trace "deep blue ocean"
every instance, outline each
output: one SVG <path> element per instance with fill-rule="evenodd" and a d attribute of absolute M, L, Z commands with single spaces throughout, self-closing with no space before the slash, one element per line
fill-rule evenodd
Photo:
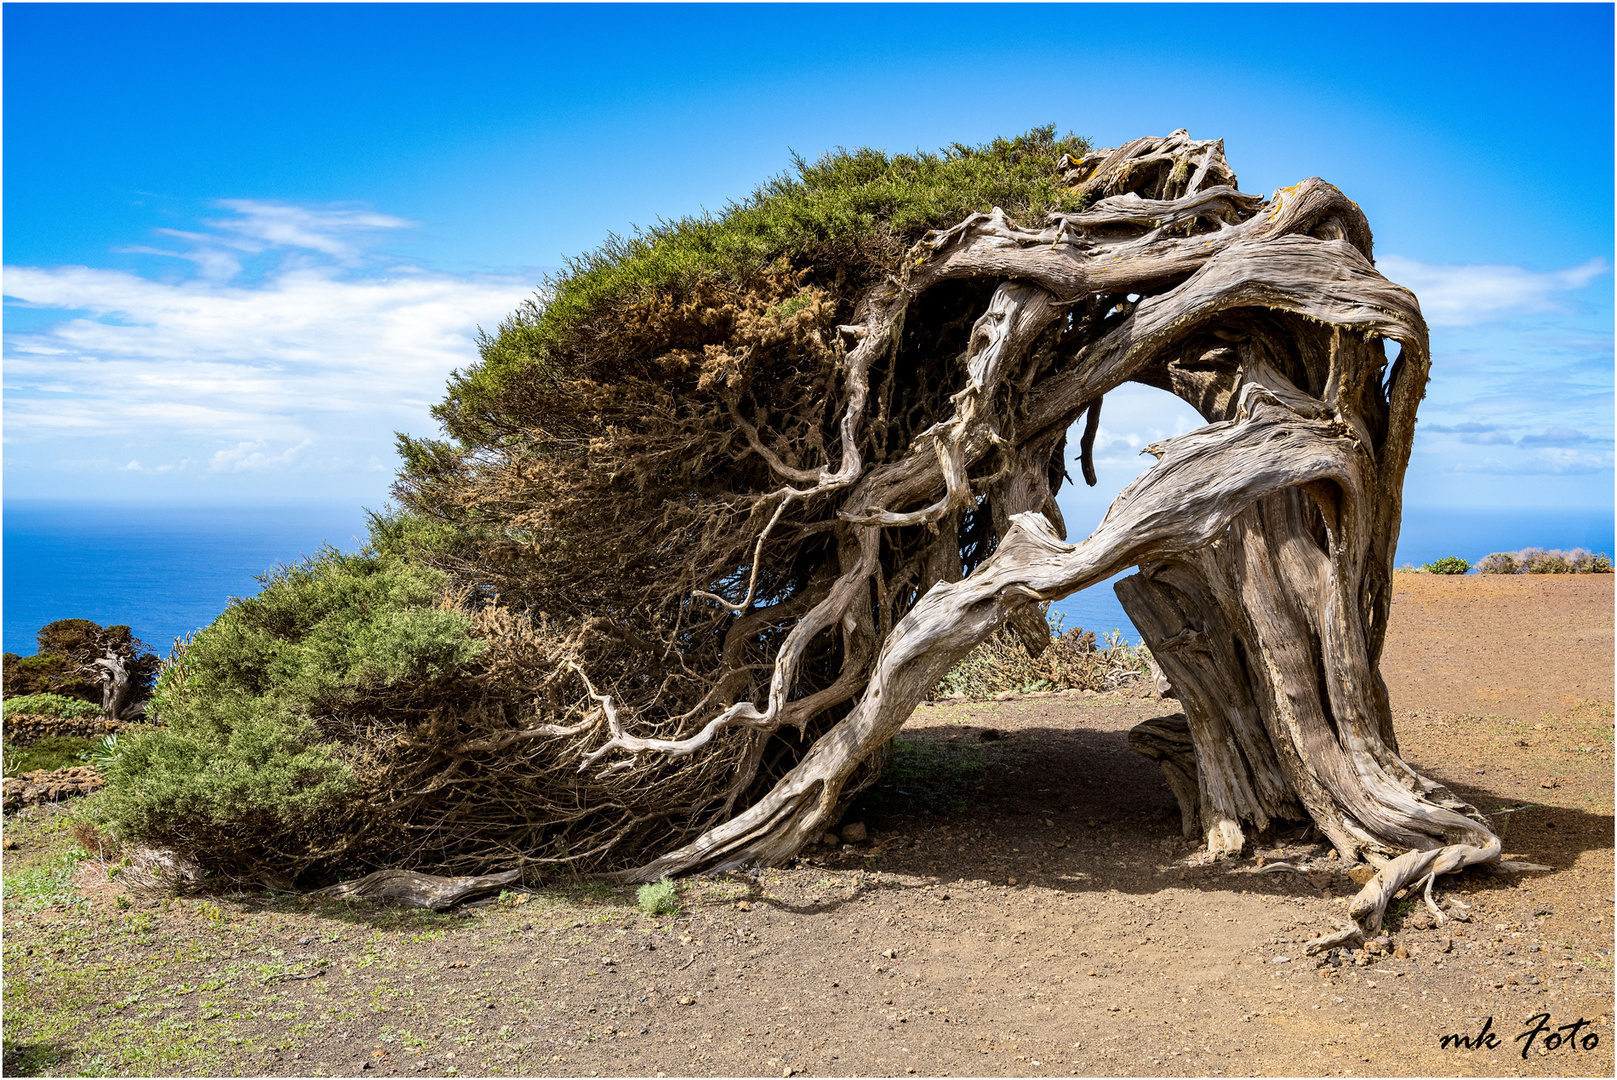
<path fill-rule="evenodd" d="M 45 622 L 78 616 L 104 624 L 125 623 L 160 655 L 166 655 L 174 639 L 210 623 L 232 597 L 254 594 L 258 575 L 270 568 L 317 552 L 325 544 L 352 551 L 365 537 L 365 514 L 359 506 L 318 504 L 251 508 L 185 509 L 8 501 L 3 508 L 3 648 L 25 655 L 35 652 L 34 634 Z M 1616 552 L 1612 511 L 1485 512 L 1407 509 L 1396 561 L 1419 564 L 1453 554 L 1474 561 L 1491 552 L 1533 546 L 1568 549 L 1579 546 L 1610 554 Z M 1106 582 L 1055 604 L 1066 625 L 1095 631 L 1102 637 L 1115 628 L 1131 643 L 1139 638 Z"/>

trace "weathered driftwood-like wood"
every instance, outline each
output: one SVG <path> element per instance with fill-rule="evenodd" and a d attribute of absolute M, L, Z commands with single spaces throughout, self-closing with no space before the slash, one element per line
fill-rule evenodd
<path fill-rule="evenodd" d="M 521 871 L 516 870 L 484 876 L 446 877 L 393 869 L 383 869 L 355 880 L 313 891 L 307 895 L 318 896 L 379 899 L 408 907 L 443 910 L 471 897 L 514 883 L 521 877 Z"/>
<path fill-rule="evenodd" d="M 1134 726 L 1128 734 L 1129 746 L 1136 752 L 1158 762 L 1165 778 L 1179 805 L 1182 817 L 1182 833 L 1187 840 L 1196 837 L 1200 820 L 1200 791 L 1197 776 L 1198 769 L 1194 742 L 1190 735 L 1188 722 L 1182 714 L 1153 718 Z"/>
<path fill-rule="evenodd" d="M 103 656 L 80 669 L 99 682 L 101 686 L 103 719 L 109 721 L 124 719 L 131 688 L 131 677 L 124 659 L 109 647 Z"/>
<path fill-rule="evenodd" d="M 1133 566 L 1141 570 L 1117 589 L 1186 712 L 1185 732 L 1144 732 L 1136 743 L 1164 761 L 1186 817 L 1215 854 L 1234 852 L 1277 819 L 1311 818 L 1345 857 L 1375 862 L 1380 874 L 1355 901 L 1350 938 L 1376 929 L 1388 899 L 1403 886 L 1498 856 L 1500 845 L 1479 814 L 1399 759 L 1380 663 L 1404 475 L 1428 368 L 1427 332 L 1415 298 L 1374 269 L 1370 228 L 1356 205 L 1324 180 L 1309 179 L 1262 199 L 1239 192 L 1221 146 L 1176 133 L 1064 162 L 1068 181 L 1094 200 L 1087 209 L 1026 228 L 995 208 L 930 236 L 912 251 L 902 274 L 869 290 L 845 335 L 840 451 L 817 468 L 784 460 L 731 402 L 736 427 L 781 483 L 762 503 L 771 515 L 753 553 L 752 583 L 774 525 L 803 503 L 834 498 L 835 568 L 765 617 L 792 625 L 775 651 L 766 696 L 737 700 L 745 678 L 712 695 L 713 715 L 685 739 L 644 738 L 585 677 L 610 736 L 584 757 L 587 768 L 628 768 L 642 755 L 691 756 L 732 726 L 765 734 L 852 705 L 763 797 L 716 824 L 694 840 L 622 876 L 634 879 L 784 860 L 824 832 L 859 781 L 855 778 L 953 664 L 1007 620 L 1034 649 L 1044 640 L 1037 607 Z M 871 423 L 871 366 L 897 349 L 917 300 L 941 284 L 974 277 L 997 284 L 970 335 L 952 415 L 929 426 L 901 455 L 867 466 L 859 434 Z M 1067 428 L 1087 414 L 1079 460 L 1093 483 L 1092 444 L 1103 395 L 1128 380 L 1162 388 L 1192 404 L 1208 426 L 1148 448 L 1159 462 L 1118 497 L 1096 530 L 1069 545 L 1054 495 Z M 923 526 L 938 537 L 908 572 L 920 591 L 909 595 L 880 570 L 885 535 Z M 841 673 L 810 693 L 799 676 L 812 642 L 826 633 L 841 636 Z M 998 546 L 963 575 L 961 522 L 986 507 Z M 737 602 L 702 594 L 736 613 L 735 652 L 763 626 L 751 583 Z"/>

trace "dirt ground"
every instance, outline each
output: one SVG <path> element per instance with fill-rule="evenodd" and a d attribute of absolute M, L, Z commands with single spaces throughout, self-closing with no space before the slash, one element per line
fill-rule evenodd
<path fill-rule="evenodd" d="M 923 706 L 905 730 L 892 771 L 848 816 L 868 826 L 869 842 L 814 849 L 794 867 L 686 881 L 678 916 L 649 917 L 635 908 L 633 891 L 571 881 L 443 915 L 263 894 L 121 906 L 102 866 L 85 863 L 76 902 L 32 905 L 11 897 L 11 872 L 60 844 L 65 821 L 48 812 L 8 822 L 4 959 L 6 1074 L 484 1075 L 1613 1075 L 1613 578 L 1437 578 L 1399 574 L 1385 664 L 1404 756 L 1493 817 L 1511 855 L 1551 866 L 1550 871 L 1500 877 L 1475 869 L 1441 880 L 1439 895 L 1469 904 L 1469 920 L 1421 930 L 1418 906 L 1403 904 L 1388 926 L 1403 955 L 1337 966 L 1303 955 L 1302 941 L 1334 928 L 1356 886 L 1302 828 L 1262 838 L 1246 860 L 1197 867 L 1161 773 L 1126 747 L 1131 725 L 1175 708 L 1173 701 L 1045 698 Z M 1326 869 L 1299 875 L 1259 863 L 1317 859 Z"/>

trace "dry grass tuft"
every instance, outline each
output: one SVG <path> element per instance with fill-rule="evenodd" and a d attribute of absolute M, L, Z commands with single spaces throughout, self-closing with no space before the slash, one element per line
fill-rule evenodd
<path fill-rule="evenodd" d="M 1604 553 L 1594 554 L 1583 548 L 1575 548 L 1569 552 L 1559 550 L 1531 547 L 1515 552 L 1502 552 L 1490 554 L 1476 564 L 1476 572 L 1487 574 L 1568 574 L 1611 573 L 1613 569 L 1611 561 Z"/>
<path fill-rule="evenodd" d="M 987 697 L 1003 691 L 1029 692 L 1083 689 L 1105 692 L 1150 678 L 1149 651 L 1142 646 L 1132 646 L 1122 643 L 1116 631 L 1098 643 L 1095 633 L 1076 628 L 1064 632 L 1056 625 L 1050 643 L 1038 657 L 1033 657 L 1014 631 L 1003 626 L 965 658 L 937 685 L 935 696 Z"/>

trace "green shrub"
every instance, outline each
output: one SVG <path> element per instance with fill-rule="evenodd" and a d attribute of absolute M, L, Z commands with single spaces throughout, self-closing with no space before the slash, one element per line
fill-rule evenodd
<path fill-rule="evenodd" d="M 641 911 L 650 916 L 672 915 L 679 911 L 678 886 L 666 877 L 659 881 L 640 886 L 636 895 L 637 903 Z"/>
<path fill-rule="evenodd" d="M 219 698 L 203 697 L 176 711 L 169 727 L 131 736 L 107 771 L 108 788 L 103 805 L 118 835 L 157 839 L 187 826 L 238 826 L 246 832 L 260 827 L 276 831 L 302 826 L 352 789 L 351 770 L 307 717 L 299 716 L 274 699 L 238 694 Z"/>
<path fill-rule="evenodd" d="M 98 745 L 95 739 L 66 736 L 50 736 L 36 740 L 26 747 L 7 746 L 4 756 L 5 776 L 19 776 L 27 772 L 38 770 L 57 770 L 85 764 Z"/>
<path fill-rule="evenodd" d="M 1431 574 L 1451 575 L 1465 575 L 1471 568 L 1470 563 L 1462 558 L 1451 556 L 1438 559 L 1433 562 L 1424 565 L 1422 569 Z"/>
<path fill-rule="evenodd" d="M 32 714 L 65 718 L 86 718 L 99 717 L 102 711 L 100 705 L 77 698 L 54 693 L 38 693 L 6 699 L 3 703 L 4 715 Z"/>
<path fill-rule="evenodd" d="M 166 726 L 124 735 L 107 770 L 108 785 L 103 800 L 109 823 L 118 835 L 160 842 L 237 869 L 265 856 L 254 849 L 300 833 L 307 851 L 321 845 L 309 837 L 345 813 L 344 800 L 356 790 L 354 756 L 365 752 L 360 735 L 379 721 L 397 724 L 396 699 L 454 674 L 479 656 L 486 646 L 470 637 L 468 615 L 441 605 L 444 575 L 430 568 L 369 547 L 351 555 L 328 548 L 315 557 L 265 574 L 259 595 L 235 601 L 209 626 L 178 646 L 151 699 Z M 296 873 L 295 859 L 285 860 L 279 872 Z"/>

